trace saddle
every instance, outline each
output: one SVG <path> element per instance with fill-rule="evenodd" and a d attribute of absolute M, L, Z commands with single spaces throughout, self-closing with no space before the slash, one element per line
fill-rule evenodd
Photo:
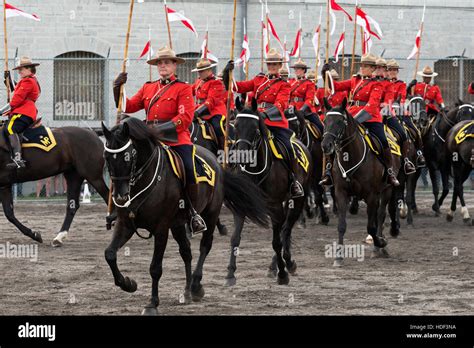
<path fill-rule="evenodd" d="M 215 183 L 215 170 L 202 158 L 196 154 L 193 154 L 194 170 L 195 177 L 196 183 L 206 183 L 212 187 L 214 187 Z M 162 146 L 166 153 L 174 173 L 178 179 L 182 181 L 184 187 L 186 184 L 186 173 L 183 161 L 180 155 L 170 147 L 162 144 Z"/>
<path fill-rule="evenodd" d="M 210 124 L 210 123 L 198 117 L 197 116 L 197 120 L 201 130 L 202 135 L 204 139 L 210 140 L 218 144 L 217 136 L 214 129 Z"/>
<path fill-rule="evenodd" d="M 421 134 L 419 130 L 417 128 L 416 130 L 410 127 L 405 124 L 403 124 L 405 130 L 407 134 L 411 140 L 412 142 L 416 142 L 417 137 L 421 137 Z"/>
<path fill-rule="evenodd" d="M 268 138 L 269 146 L 275 158 L 286 161 L 288 164 L 291 157 L 285 145 L 280 141 L 272 136 L 269 130 Z M 292 148 L 297 158 L 298 163 L 303 169 L 307 173 L 309 165 L 309 160 L 306 155 L 303 149 L 294 136 L 290 139 Z"/>
<path fill-rule="evenodd" d="M 322 135 L 318 127 L 308 120 L 306 120 L 306 126 L 309 131 L 316 140 L 320 140 L 322 137 Z"/>
<path fill-rule="evenodd" d="M 38 118 L 35 122 L 30 125 L 19 137 L 23 148 L 37 148 L 47 152 L 51 151 L 57 144 L 55 137 L 53 133 L 49 127 L 46 127 L 41 124 L 41 118 Z M 5 123 L 2 125 L 5 126 Z"/>

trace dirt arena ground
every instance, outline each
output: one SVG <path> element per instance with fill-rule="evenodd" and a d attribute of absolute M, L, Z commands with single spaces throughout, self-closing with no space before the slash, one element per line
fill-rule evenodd
<path fill-rule="evenodd" d="M 417 197 L 421 214 L 415 216 L 415 228 L 406 228 L 406 221 L 402 220 L 402 235 L 397 239 L 389 238 L 389 259 L 371 258 L 369 246 L 365 249 L 363 261 L 346 258 L 344 268 L 333 268 L 333 259 L 325 257 L 325 248 L 336 240 L 336 219 L 331 215 L 329 226 L 320 226 L 312 219 L 305 229 L 295 228 L 293 235 L 293 255 L 298 265 L 297 274 L 291 277 L 289 286 L 277 285 L 276 280 L 267 277 L 267 268 L 273 255 L 270 230 L 263 230 L 247 224 L 244 232 L 238 260 L 237 283 L 233 288 L 224 287 L 224 281 L 229 255 L 229 236 L 219 236 L 216 231 L 213 247 L 205 265 L 203 283 L 206 295 L 200 303 L 182 304 L 179 299 L 184 287 L 184 266 L 178 252 L 177 245 L 170 235 L 164 261 L 164 272 L 160 284 L 160 315 L 286 315 L 427 314 L 473 314 L 474 310 L 474 228 L 463 225 L 459 209 L 453 223 L 447 223 L 444 217 L 434 217 L 430 210 L 432 195 L 422 194 Z M 103 215 L 106 208 L 104 204 L 81 205 L 64 248 L 54 248 L 49 245 L 62 223 L 65 204 L 53 204 L 19 203 L 16 208 L 17 218 L 42 233 L 45 243 L 39 246 L 37 262 L 18 258 L 0 258 L 0 272 L 2 279 L 0 290 L 0 315 L 110 315 L 138 315 L 149 298 L 151 281 L 148 270 L 152 254 L 152 242 L 135 237 L 119 253 L 119 264 L 124 274 L 138 281 L 138 290 L 131 295 L 114 286 L 112 275 L 104 258 L 104 251 L 112 235 L 105 230 Z M 357 216 L 349 216 L 346 243 L 361 245 L 366 235 L 366 220 L 364 207 Z M 0 229 L 0 244 L 29 244 L 30 240 L 22 235 L 3 217 Z M 191 241 L 195 264 L 199 240 L 199 236 Z M 232 227 L 232 216 L 226 212 L 223 217 L 224 224 Z M 474 192 L 466 194 L 470 208 L 474 205 Z"/>

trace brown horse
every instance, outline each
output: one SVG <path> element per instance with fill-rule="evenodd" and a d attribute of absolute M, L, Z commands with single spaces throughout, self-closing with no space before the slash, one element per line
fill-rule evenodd
<path fill-rule="evenodd" d="M 98 135 L 91 130 L 78 127 L 64 127 L 51 130 L 57 144 L 48 153 L 39 148 L 31 147 L 23 148 L 23 156 L 27 163 L 24 169 L 12 170 L 6 168 L 6 164 L 10 162 L 10 150 L 5 140 L 4 136 L 0 136 L 0 196 L 4 212 L 8 220 L 16 226 L 22 233 L 36 241 L 42 243 L 41 233 L 32 230 L 18 221 L 14 214 L 12 191 L 12 184 L 43 179 L 63 173 L 67 183 L 67 202 L 66 215 L 60 231 L 52 242 L 53 246 L 61 246 L 64 242 L 76 212 L 80 206 L 79 202 L 81 186 L 85 180 L 96 189 L 106 203 L 108 199 L 109 191 L 103 178 L 104 162 L 103 156 L 104 146 Z M 111 222 L 115 217 L 115 211 L 107 219 L 107 227 Z"/>
<path fill-rule="evenodd" d="M 332 174 L 335 190 L 335 202 L 338 214 L 338 250 L 344 250 L 344 236 L 347 226 L 346 217 L 350 196 L 365 200 L 367 207 L 368 222 L 367 227 L 367 232 L 373 239 L 375 250 L 386 247 L 387 243 L 378 224 L 381 213 L 385 214 L 385 205 L 379 210 L 381 197 L 384 193 L 388 198 L 391 193 L 391 186 L 385 182 L 385 167 L 373 151 L 372 152 L 358 129 L 359 125 L 346 109 L 347 99 L 345 98 L 340 106 L 332 108 L 325 98 L 324 102 L 327 112 L 324 120 L 325 130 L 322 143 L 322 148 L 325 155 L 334 155 L 334 162 L 332 168 Z M 343 255 L 339 251 L 334 262 L 334 266 L 343 266 Z"/>

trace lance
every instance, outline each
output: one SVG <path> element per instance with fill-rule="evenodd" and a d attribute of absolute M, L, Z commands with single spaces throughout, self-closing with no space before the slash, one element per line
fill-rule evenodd
<path fill-rule="evenodd" d="M 6 0 L 4 0 L 3 3 L 4 24 L 4 42 L 5 62 L 5 72 L 9 71 L 8 62 L 8 52 L 7 31 L 6 10 Z M 7 97 L 7 102 L 10 102 L 11 93 L 10 88 L 10 79 L 6 79 Z"/>
<path fill-rule="evenodd" d="M 168 35 L 169 46 L 171 50 L 173 48 L 172 45 L 171 33 L 169 19 L 168 14 L 168 10 L 166 0 L 164 0 L 164 6 L 165 10 L 166 20 Z"/>
<path fill-rule="evenodd" d="M 345 66 L 344 67 L 345 61 L 345 24 L 345 18 L 344 16 L 343 23 L 343 31 L 344 37 L 342 51 L 341 71 L 341 81 L 343 81 L 344 80 Z"/>
<path fill-rule="evenodd" d="M 319 24 L 316 30 L 318 33 L 318 37 L 317 48 L 316 57 L 315 78 L 317 82 L 317 76 L 320 57 L 319 55 L 320 49 L 321 30 L 322 14 L 322 5 L 320 8 Z"/>
<path fill-rule="evenodd" d="M 353 37 L 352 52 L 351 59 L 350 78 L 352 77 L 354 73 L 355 57 L 356 40 L 357 32 L 357 0 L 356 0 L 355 4 L 354 17 L 354 26 Z"/>
<path fill-rule="evenodd" d="M 226 107 L 227 111 L 227 115 L 225 125 L 225 130 L 224 153 L 225 157 L 224 161 L 223 166 L 226 169 L 228 160 L 228 145 L 229 123 L 231 108 L 231 100 L 233 96 L 232 94 L 233 80 L 233 70 L 229 70 L 229 83 L 228 88 L 227 103 Z M 231 49 L 230 56 L 230 60 L 234 60 L 235 37 L 236 25 L 237 1 L 238 0 L 234 0 L 233 18 L 232 29 Z"/>
<path fill-rule="evenodd" d="M 246 53 L 244 57 L 245 69 L 245 80 L 248 80 L 249 70 L 249 61 L 246 60 L 247 54 L 247 50 Z M 244 40 L 247 33 L 246 22 L 246 18 L 244 18 L 243 21 L 244 21 L 243 25 L 244 29 Z"/>
<path fill-rule="evenodd" d="M 300 33 L 298 45 L 299 49 L 298 54 L 298 59 L 302 58 L 301 57 L 301 53 L 302 47 L 301 48 L 302 36 L 302 23 L 301 12 L 299 12 L 299 29 Z"/>
<path fill-rule="evenodd" d="M 264 66 L 264 28 L 264 5 L 262 0 L 260 0 L 261 4 L 261 41 L 261 72 L 263 72 Z"/>
<path fill-rule="evenodd" d="M 326 52 L 325 63 L 327 64 L 329 61 L 329 29 L 330 21 L 329 16 L 330 16 L 329 12 L 330 6 L 330 0 L 327 0 L 326 7 Z M 323 76 L 324 80 L 324 88 L 325 88 L 324 92 L 325 96 L 327 96 L 328 88 L 328 81 L 327 74 L 326 72 L 326 76 Z"/>
<path fill-rule="evenodd" d="M 417 73 L 419 66 L 419 62 L 421 47 L 423 31 L 424 23 L 425 10 L 426 6 L 425 1 L 424 4 L 422 18 L 420 26 L 420 43 L 417 51 L 416 60 L 416 64 L 415 68 L 414 75 L 413 79 L 416 79 Z M 411 94 L 414 94 L 414 91 L 415 87 L 413 86 L 411 90 Z"/>
<path fill-rule="evenodd" d="M 151 25 L 149 25 L 149 43 L 150 45 L 148 55 L 148 59 L 151 59 L 152 44 L 151 43 Z M 149 81 L 152 81 L 153 79 L 152 69 L 152 65 L 149 65 Z"/>
<path fill-rule="evenodd" d="M 127 63 L 128 59 L 128 52 L 130 35 L 134 4 L 134 0 L 130 0 L 130 4 L 129 11 L 127 31 L 125 43 L 124 53 L 124 57 L 122 65 L 122 73 L 126 72 Z M 116 124 L 119 124 L 120 120 L 120 117 L 122 113 L 122 102 L 124 85 L 121 85 L 117 112 L 116 119 Z M 111 180 L 109 185 L 110 189 L 108 198 L 108 202 L 107 217 L 111 214 L 113 207 L 112 195 L 113 187 L 112 181 Z"/>

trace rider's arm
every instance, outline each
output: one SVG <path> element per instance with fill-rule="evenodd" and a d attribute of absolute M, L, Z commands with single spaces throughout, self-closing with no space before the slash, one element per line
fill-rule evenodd
<path fill-rule="evenodd" d="M 351 90 L 352 80 L 350 79 L 342 81 L 333 81 L 334 83 L 334 87 L 335 91 L 349 91 Z"/>
<path fill-rule="evenodd" d="M 306 92 L 305 99 L 304 103 L 310 107 L 311 109 L 314 105 L 314 98 L 316 94 L 316 91 L 315 84 L 311 82 L 309 82 L 308 84 L 307 82 L 307 87 Z"/>
<path fill-rule="evenodd" d="M 144 109 L 144 95 L 143 97 L 144 85 L 133 97 L 129 98 L 126 99 L 126 105 L 125 112 L 128 113 L 134 113 L 143 109 Z"/>
<path fill-rule="evenodd" d="M 286 108 L 288 108 L 291 89 L 290 84 L 286 82 L 283 83 L 282 82 L 276 99 L 274 105 L 283 113 Z"/>
<path fill-rule="evenodd" d="M 438 86 L 433 86 L 433 88 L 436 88 L 435 95 L 436 102 L 443 108 L 445 107 L 443 98 L 442 97 L 441 92 Z"/>
<path fill-rule="evenodd" d="M 208 93 L 208 97 L 204 103 L 207 107 L 210 110 L 214 109 L 219 103 L 223 103 L 225 98 L 225 93 L 226 93 L 223 82 L 219 80 L 213 80 L 209 89 Z"/>
<path fill-rule="evenodd" d="M 372 115 L 376 115 L 379 111 L 381 101 L 383 94 L 383 87 L 381 83 L 376 82 L 372 87 L 370 92 L 370 96 L 368 102 L 362 109 L 366 111 Z"/>
<path fill-rule="evenodd" d="M 246 81 L 236 81 L 236 83 L 237 89 L 234 89 L 235 92 L 241 93 L 245 93 L 249 92 L 254 91 L 254 79 Z"/>
<path fill-rule="evenodd" d="M 33 91 L 34 85 L 33 86 L 34 81 L 32 79 L 28 78 L 23 78 L 20 82 L 17 86 L 17 87 L 10 102 L 10 105 L 12 110 L 22 105 L 23 103 L 27 98 L 29 94 Z"/>
<path fill-rule="evenodd" d="M 193 120 L 195 106 L 193 97 L 192 92 L 192 87 L 187 84 L 182 84 L 180 91 L 178 93 L 177 106 L 178 104 L 178 112 L 176 116 L 172 120 L 176 127 L 177 132 L 183 131 L 189 128 Z"/>

